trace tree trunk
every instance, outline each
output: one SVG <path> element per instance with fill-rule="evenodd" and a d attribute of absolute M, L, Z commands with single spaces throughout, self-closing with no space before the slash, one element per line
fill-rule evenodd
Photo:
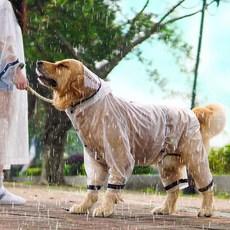
<path fill-rule="evenodd" d="M 40 179 L 40 183 L 47 184 L 53 184 L 58 185 L 64 183 L 64 164 L 63 159 L 64 151 L 64 147 L 66 140 L 67 132 L 71 127 L 71 123 L 66 114 L 55 109 L 54 107 L 47 104 L 46 107 L 46 114 L 48 114 L 46 121 L 44 137 L 44 152 L 43 159 L 42 174 Z"/>
<path fill-rule="evenodd" d="M 194 80 L 192 94 L 191 109 L 193 109 L 195 107 L 196 103 L 196 92 L 197 82 L 198 72 L 200 57 L 202 41 L 203 29 L 204 25 L 204 21 L 206 5 L 206 0 L 203 0 L 202 12 L 201 17 L 200 29 L 199 36 L 197 54 L 195 67 L 194 74 Z M 194 180 L 190 174 L 189 172 L 188 175 L 189 187 L 185 188 L 184 190 L 184 194 L 194 194 L 196 193 L 195 184 Z"/>

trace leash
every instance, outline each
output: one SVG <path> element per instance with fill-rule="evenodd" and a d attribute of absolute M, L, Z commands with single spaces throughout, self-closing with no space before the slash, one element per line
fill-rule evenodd
<path fill-rule="evenodd" d="M 44 97 L 38 93 L 29 86 L 28 87 L 28 91 L 29 89 L 31 93 L 36 96 L 40 99 L 44 101 L 52 104 L 53 101 L 50 99 L 48 99 Z M 24 64 L 22 63 L 20 63 L 19 66 L 20 69 L 23 69 L 24 68 Z"/>
<path fill-rule="evenodd" d="M 29 86 L 28 85 L 28 90 L 34 95 L 38 97 L 40 99 L 46 102 L 51 103 L 53 102 L 53 100 L 46 98 L 41 95 L 34 90 Z"/>
<path fill-rule="evenodd" d="M 34 90 L 29 86 L 28 85 L 28 90 L 34 95 L 36 96 L 40 99 L 44 101 L 52 104 L 53 100 L 46 98 L 41 95 Z M 19 68 L 22 69 L 23 69 L 25 65 L 23 63 L 19 63 Z M 18 63 L 18 60 L 17 61 Z"/>

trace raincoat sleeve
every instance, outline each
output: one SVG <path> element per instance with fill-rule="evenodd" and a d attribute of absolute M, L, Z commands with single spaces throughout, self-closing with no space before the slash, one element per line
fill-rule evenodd
<path fill-rule="evenodd" d="M 105 123 L 103 134 L 104 149 L 106 153 L 105 155 L 106 157 L 105 159 L 109 169 L 108 188 L 115 189 L 121 189 L 127 182 L 132 173 L 135 163 L 135 161 L 131 153 L 129 140 L 128 135 L 125 131 L 127 128 L 121 127 L 126 124 L 122 124 L 116 123 L 116 118 L 112 116 L 107 119 L 109 120 L 107 124 Z M 107 129 L 106 126 L 112 127 L 111 129 Z M 116 136 L 113 135 L 116 134 Z"/>
<path fill-rule="evenodd" d="M 102 132 L 100 136 L 103 142 L 103 155 L 102 159 L 95 154 L 87 153 L 87 147 L 84 151 L 84 158 L 85 166 L 87 177 L 87 182 L 88 190 L 98 190 L 98 186 L 102 186 L 108 176 L 108 189 L 115 191 L 118 191 L 124 187 L 132 173 L 135 163 L 134 159 L 130 151 L 130 147 L 129 140 L 127 134 L 124 130 L 120 125 L 112 125 L 116 123 L 115 122 L 113 115 L 104 120 L 103 125 Z M 109 126 L 112 127 L 111 129 L 105 128 Z"/>
<path fill-rule="evenodd" d="M 90 154 L 88 152 L 86 148 L 84 148 L 84 163 L 87 176 L 87 184 L 88 190 L 92 190 L 91 191 L 95 190 L 99 190 L 105 181 L 107 177 L 108 173 L 108 169 L 106 165 L 99 163 L 101 162 L 96 161 L 95 157 L 94 157 Z"/>
<path fill-rule="evenodd" d="M 17 40 L 16 33 L 17 35 L 17 30 L 21 30 L 18 24 L 11 5 L 7 0 L 8 4 L 3 5 L 3 6 L 0 10 L 0 20 L 1 24 L 0 29 L 0 79 L 2 84 L 6 84 L 6 86 L 13 85 L 13 78 L 15 74 L 16 70 L 19 65 L 20 61 L 16 54 L 17 46 Z"/>

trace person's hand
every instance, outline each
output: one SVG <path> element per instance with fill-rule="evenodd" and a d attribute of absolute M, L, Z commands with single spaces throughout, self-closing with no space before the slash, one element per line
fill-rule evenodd
<path fill-rule="evenodd" d="M 14 83 L 17 89 L 22 90 L 27 90 L 29 85 L 28 79 L 25 77 L 20 68 L 19 67 L 16 71 L 14 78 Z"/>

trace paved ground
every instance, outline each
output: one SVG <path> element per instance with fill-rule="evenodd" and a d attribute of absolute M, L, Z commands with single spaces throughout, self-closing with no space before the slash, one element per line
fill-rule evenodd
<path fill-rule="evenodd" d="M 126 230 L 159 229 L 223 229 L 227 230 L 230 229 L 230 200 L 216 199 L 215 204 L 216 212 L 213 218 L 201 218 L 195 217 L 201 202 L 200 197 L 180 197 L 178 205 L 178 214 L 170 216 L 152 216 L 151 210 L 158 205 L 166 198 L 162 195 L 157 195 L 125 191 L 123 195 L 125 202 L 116 206 L 116 210 L 114 216 L 109 218 L 94 218 L 90 215 L 73 215 L 64 210 L 64 208 L 70 208 L 75 202 L 80 203 L 86 192 L 68 187 L 62 188 L 60 187 L 54 188 L 38 186 L 29 186 L 17 184 L 8 184 L 6 187 L 11 191 L 26 198 L 28 203 L 24 206 L 0 206 L 0 229 L 18 229 L 22 230 L 26 229 L 30 230 L 41 229 L 80 229 L 84 230 L 93 229 L 108 229 L 113 230 L 122 229 Z M 100 196 L 103 196 L 103 191 Z"/>

